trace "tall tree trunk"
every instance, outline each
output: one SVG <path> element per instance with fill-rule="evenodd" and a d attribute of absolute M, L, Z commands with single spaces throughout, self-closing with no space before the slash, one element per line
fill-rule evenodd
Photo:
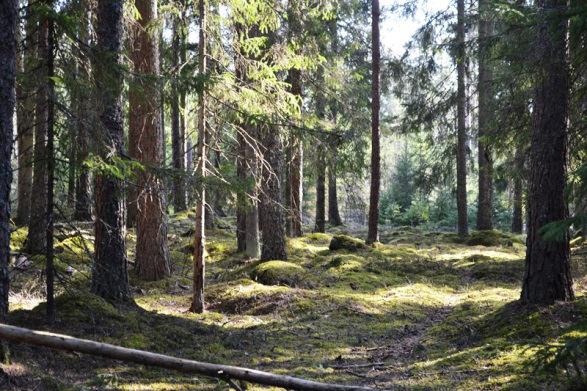
<path fill-rule="evenodd" d="M 247 210 L 246 193 L 240 189 L 237 194 L 236 207 L 236 214 L 237 224 L 236 228 L 237 246 L 237 252 L 243 252 L 246 250 L 246 232 L 247 228 L 246 219 L 246 208 Z M 241 185 L 245 183 L 247 178 L 246 173 L 246 147 L 245 138 L 241 131 L 238 131 L 237 138 L 238 145 L 236 167 L 237 173 L 237 177 Z M 241 79 L 242 77 L 237 69 L 237 79 Z"/>
<path fill-rule="evenodd" d="M 34 153 L 33 184 L 34 191 L 31 198 L 31 213 L 29 223 L 29 228 L 26 248 L 29 253 L 37 254 L 44 253 L 46 246 L 47 214 L 47 153 L 46 149 L 48 118 L 48 83 L 46 82 L 47 74 L 47 61 L 49 57 L 48 46 L 48 18 L 44 15 L 39 22 L 37 42 L 37 49 L 38 65 L 37 67 L 38 83 L 36 106 L 36 119 Z"/>
<path fill-rule="evenodd" d="M 280 179 L 283 168 L 282 153 L 283 147 L 279 130 L 277 127 L 272 128 L 265 125 L 261 130 L 261 134 L 262 146 L 266 163 L 262 169 L 261 204 L 259 214 L 263 231 L 262 237 L 261 260 L 272 260 L 287 259 L 285 236 L 285 219 L 282 201 L 282 195 Z"/>
<path fill-rule="evenodd" d="M 493 88 L 493 75 L 490 57 L 490 41 L 493 34 L 493 23 L 490 19 L 489 10 L 489 0 L 479 0 L 479 35 L 478 96 L 479 102 L 478 125 L 478 163 L 479 167 L 478 190 L 477 230 L 489 230 L 493 228 L 492 220 L 493 202 L 493 160 L 491 148 L 488 139 L 491 133 L 490 124 L 492 114 Z"/>
<path fill-rule="evenodd" d="M 123 153 L 123 122 L 121 97 L 122 91 L 122 57 L 120 53 L 122 48 L 124 0 L 99 0 L 97 12 L 97 38 L 96 63 L 93 68 L 97 85 L 98 103 L 100 114 L 99 156 L 107 162 L 112 162 L 112 153 L 120 157 Z M 130 299 L 125 249 L 124 200 L 124 192 L 121 180 L 100 172 L 95 179 L 96 216 L 95 225 L 95 247 L 94 264 L 92 272 L 92 292 L 110 300 L 123 301 Z"/>
<path fill-rule="evenodd" d="M 84 162 L 88 159 L 89 153 L 89 132 L 88 121 L 90 110 L 90 101 L 89 97 L 85 91 L 80 91 L 77 97 L 78 101 L 76 102 L 77 114 L 77 154 L 76 158 L 78 167 L 78 175 L 76 183 L 74 220 L 85 221 L 91 220 L 91 209 L 90 178 L 89 171 Z M 89 43 L 89 30 L 91 21 L 90 6 L 88 2 L 84 0 L 80 5 L 83 17 L 80 20 L 79 41 L 87 45 Z M 89 64 L 84 53 L 79 53 L 78 76 L 84 83 L 89 83 Z"/>
<path fill-rule="evenodd" d="M 28 6 L 25 28 L 25 35 L 21 41 L 21 46 L 23 50 L 23 55 L 17 54 L 17 62 L 18 72 L 22 73 L 23 77 L 16 89 L 17 99 L 18 149 L 18 171 L 17 208 L 15 218 L 15 223 L 20 226 L 28 224 L 30 215 L 33 172 L 34 124 L 34 88 L 33 84 L 34 76 L 34 34 L 36 30 L 36 24 L 31 14 L 30 5 Z"/>
<path fill-rule="evenodd" d="M 259 159 L 253 146 L 249 143 L 256 138 L 257 134 L 252 126 L 247 126 L 246 128 L 248 135 L 251 139 L 245 146 L 245 163 L 246 177 L 250 178 L 254 181 L 253 186 L 249 192 L 249 204 L 246 209 L 245 218 L 245 223 L 246 229 L 245 231 L 246 255 L 251 258 L 259 258 L 261 255 L 259 224 L 258 185 L 258 179 L 260 171 L 259 164 Z"/>
<path fill-rule="evenodd" d="M 338 226 L 342 225 L 342 220 L 339 211 L 337 189 L 337 176 L 336 172 L 337 158 L 337 151 L 335 146 L 331 151 L 329 159 L 328 174 L 328 214 L 329 224 L 333 226 Z"/>
<path fill-rule="evenodd" d="M 457 64 L 458 83 L 457 100 L 457 199 L 458 225 L 458 235 L 463 236 L 468 236 L 467 198 L 466 177 L 467 177 L 466 156 L 467 129 L 466 128 L 466 111 L 467 101 L 465 80 L 466 76 L 465 26 L 465 9 L 464 0 L 457 0 L 458 11 L 457 32 L 457 54 L 456 58 Z"/>
<path fill-rule="evenodd" d="M 559 300 L 565 301 L 574 299 L 569 254 L 569 238 L 566 232 L 562 240 L 549 241 L 542 238 L 541 230 L 546 224 L 567 218 L 567 208 L 563 192 L 566 182 L 567 156 L 567 130 L 570 79 L 567 55 L 567 20 L 563 15 L 567 5 L 567 0 L 538 0 L 540 21 L 537 30 L 535 53 L 538 60 L 535 89 L 530 159 L 528 227 L 526 265 L 521 297 L 523 302 L 531 304 L 549 304 Z"/>
<path fill-rule="evenodd" d="M 371 121 L 372 129 L 371 139 L 372 143 L 371 154 L 371 176 L 370 193 L 369 214 L 367 244 L 372 244 L 378 241 L 379 199 L 380 197 L 380 131 L 379 126 L 380 104 L 380 26 L 379 28 L 380 13 L 379 0 L 372 0 L 372 98 L 371 105 L 372 117 Z"/>
<path fill-rule="evenodd" d="M 513 182 L 513 203 L 512 230 L 513 233 L 521 234 L 523 230 L 523 183 L 524 157 L 520 149 L 518 148 L 515 153 L 515 170 Z"/>
<path fill-rule="evenodd" d="M 10 192 L 12 177 L 11 157 L 14 131 L 13 118 L 16 102 L 15 91 L 17 44 L 16 30 L 17 26 L 17 12 L 18 2 L 14 0 L 2 0 L 0 8 L 0 60 L 0 101 L 0 149 L 0 321 L 4 322 L 8 313 L 9 299 L 9 273 L 8 268 L 10 257 Z"/>
<path fill-rule="evenodd" d="M 183 21 L 178 18 L 174 21 L 174 34 L 172 44 L 172 65 L 174 69 L 176 78 L 173 82 L 172 89 L 171 105 L 172 145 L 172 163 L 173 167 L 176 171 L 174 178 L 173 189 L 173 203 L 175 212 L 184 211 L 187 207 L 185 181 L 183 176 L 186 167 L 185 162 L 185 149 L 184 145 L 185 139 L 185 95 L 179 79 L 180 75 L 179 69 L 183 58 L 185 58 L 185 49 Z"/>
<path fill-rule="evenodd" d="M 289 143 L 289 160 L 287 184 L 288 208 L 288 229 L 290 237 L 298 237 L 302 236 L 302 213 L 303 191 L 303 144 L 300 135 L 291 133 Z M 302 34 L 301 13 L 299 5 L 295 0 L 289 0 L 288 5 L 289 36 L 292 41 L 298 40 Z M 300 69 L 292 68 L 288 72 L 288 76 L 287 80 L 290 85 L 290 92 L 299 99 L 300 111 L 303 105 L 302 98 L 302 73 Z"/>
<path fill-rule="evenodd" d="M 49 19 L 47 28 L 48 30 L 47 51 L 48 55 L 47 60 L 47 75 L 46 79 L 48 96 L 47 107 L 47 205 L 46 218 L 47 222 L 46 235 L 46 266 L 45 270 L 46 280 L 46 318 L 49 323 L 53 322 L 55 317 L 54 290 L 54 239 L 53 235 L 54 223 L 54 193 L 55 171 L 54 132 L 55 113 L 54 112 L 55 101 L 54 74 L 54 23 L 53 19 Z M 49 8 L 53 8 L 52 0 L 46 0 L 46 3 Z"/>
<path fill-rule="evenodd" d="M 166 204 L 162 180 L 154 170 L 161 167 L 163 163 L 162 138 L 162 130 L 160 120 L 158 83 L 154 81 L 159 72 L 159 55 L 158 34 L 154 35 L 147 30 L 157 18 L 157 0 L 136 0 L 135 5 L 140 17 L 134 29 L 134 46 L 131 56 L 137 78 L 129 90 L 129 127 L 130 147 L 134 152 L 132 156 L 137 158 L 146 168 L 138 174 L 138 192 L 136 204 L 139 212 L 136 217 L 137 242 L 136 247 L 136 271 L 139 278 L 152 281 L 161 279 L 170 274 L 169 253 L 167 242 L 167 231 Z"/>
<path fill-rule="evenodd" d="M 206 114 L 206 94 L 205 89 L 199 93 L 198 110 L 198 160 L 196 172 L 200 179 L 200 186 L 199 197 L 197 201 L 195 221 L 193 272 L 193 299 L 190 310 L 197 313 L 203 313 L 205 310 L 204 287 L 205 283 L 205 222 L 206 192 L 204 180 L 206 176 L 206 162 L 207 158 L 206 149 L 206 135 L 207 131 Z M 198 5 L 200 25 L 199 32 L 199 74 L 203 76 L 207 71 L 207 0 L 200 0 Z"/>
<path fill-rule="evenodd" d="M 317 139 L 316 158 L 316 198 L 315 223 L 314 232 L 325 233 L 325 225 L 326 217 L 325 213 L 326 197 L 326 156 L 325 136 L 321 135 L 319 139 Z M 318 71 L 316 98 L 316 115 L 320 121 L 325 121 L 326 115 L 325 111 L 326 105 L 324 93 L 322 90 L 324 83 L 324 71 L 321 66 Z"/>

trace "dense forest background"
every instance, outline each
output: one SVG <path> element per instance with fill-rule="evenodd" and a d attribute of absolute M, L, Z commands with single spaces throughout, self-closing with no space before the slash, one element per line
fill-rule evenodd
<path fill-rule="evenodd" d="M 584 387 L 587 352 L 585 289 L 587 212 L 587 5 L 581 0 L 456 0 L 452 1 L 304 0 L 0 0 L 0 319 L 7 324 L 64 333 L 118 345 L 204 361 L 240 365 L 357 387 L 425 389 L 551 389 Z M 238 376 L 192 377 L 68 353 L 47 365 L 51 350 L 4 342 L 21 341 L 7 330 L 0 332 L 4 359 L 0 385 L 20 389 L 182 389 L 247 388 Z"/>

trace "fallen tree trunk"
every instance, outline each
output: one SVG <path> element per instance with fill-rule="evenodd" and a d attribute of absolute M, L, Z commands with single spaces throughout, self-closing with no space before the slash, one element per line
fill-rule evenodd
<path fill-rule="evenodd" d="M 289 376 L 278 375 L 261 371 L 240 367 L 207 363 L 177 358 L 165 355 L 139 350 L 120 347 L 113 345 L 63 335 L 0 324 L 0 339 L 63 350 L 79 352 L 139 364 L 154 366 L 186 372 L 195 373 L 211 377 L 229 380 L 240 380 L 263 385 L 280 387 L 290 390 L 325 391 L 373 391 L 373 389 L 366 387 L 329 384 L 306 380 Z"/>

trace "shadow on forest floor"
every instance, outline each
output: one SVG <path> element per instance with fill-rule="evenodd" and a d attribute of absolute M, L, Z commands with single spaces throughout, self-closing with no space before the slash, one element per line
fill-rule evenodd
<path fill-rule="evenodd" d="M 188 312 L 190 297 L 190 270 L 191 221 L 186 213 L 172 219 L 169 235 L 174 274 L 161 282 L 139 282 L 130 274 L 136 304 L 118 308 L 87 292 L 91 262 L 91 232 L 63 232 L 59 238 L 57 267 L 62 278 L 58 287 L 57 322 L 49 327 L 43 323 L 44 304 L 36 305 L 42 296 L 40 268 L 43 258 L 34 256 L 25 270 L 13 273 L 10 322 L 16 325 L 59 332 L 85 338 L 197 360 L 251 367 L 324 381 L 363 384 L 382 389 L 560 389 L 567 380 L 561 372 L 535 371 L 538 350 L 571 334 L 587 333 L 587 326 L 578 321 L 587 315 L 585 292 L 585 258 L 576 251 L 573 259 L 578 297 L 577 302 L 532 309 L 523 308 L 516 302 L 523 270 L 524 245 L 519 237 L 492 232 L 487 243 L 481 232 L 470 238 L 470 244 L 460 243 L 453 234 L 428 232 L 404 228 L 382 232 L 382 245 L 356 251 L 328 251 L 331 234 L 310 234 L 288 241 L 288 261 L 253 262 L 236 253 L 232 229 L 217 229 L 209 231 L 207 279 L 208 313 L 199 316 Z M 226 389 L 228 385 L 210 379 L 87 356 L 13 344 L 13 365 L 4 366 L 5 380 L 14 389 L 100 389 L 157 390 Z M 25 231 L 19 230 L 13 234 L 13 251 L 19 251 Z M 68 266 L 76 269 L 71 277 L 64 272 Z M 129 249 L 133 248 L 134 236 L 129 232 Z M 345 232 L 361 238 L 364 232 Z"/>

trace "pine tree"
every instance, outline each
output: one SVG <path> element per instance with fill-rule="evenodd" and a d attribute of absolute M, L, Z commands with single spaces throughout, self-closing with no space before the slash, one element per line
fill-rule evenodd
<path fill-rule="evenodd" d="M 464 0 L 457 0 L 458 15 L 457 28 L 457 52 L 456 56 L 458 85 L 457 98 L 457 176 L 457 201 L 458 223 L 458 235 L 463 236 L 468 235 L 467 196 L 467 190 L 466 186 L 467 174 L 466 160 L 467 156 L 466 145 L 467 141 L 466 114 L 467 101 L 465 80 L 466 76 L 466 59 L 465 36 L 465 7 Z"/>
<path fill-rule="evenodd" d="M 567 48 L 567 18 L 563 16 L 567 5 L 567 0 L 537 0 L 539 22 L 537 28 L 537 34 L 534 48 L 537 60 L 530 157 L 530 170 L 528 200 L 528 230 L 525 272 L 521 297 L 522 301 L 529 304 L 550 304 L 556 301 L 566 301 L 574 299 L 570 269 L 569 238 L 566 232 L 561 240 L 548 240 L 544 238 L 542 230 L 546 224 L 563 220 L 568 214 L 563 192 L 566 183 L 569 98 L 570 81 Z"/>
<path fill-rule="evenodd" d="M 121 98 L 122 90 L 121 55 L 123 31 L 124 0 L 99 0 L 97 10 L 97 44 L 94 68 L 98 99 L 100 130 L 97 149 L 98 156 L 107 163 L 115 163 L 113 158 L 123 156 L 123 122 Z M 124 198 L 124 190 L 121 180 L 110 175 L 106 172 L 97 173 L 95 180 L 95 203 L 96 207 L 94 264 L 92 272 L 92 292 L 107 299 L 117 301 L 127 301 L 130 297 L 125 249 Z"/>

